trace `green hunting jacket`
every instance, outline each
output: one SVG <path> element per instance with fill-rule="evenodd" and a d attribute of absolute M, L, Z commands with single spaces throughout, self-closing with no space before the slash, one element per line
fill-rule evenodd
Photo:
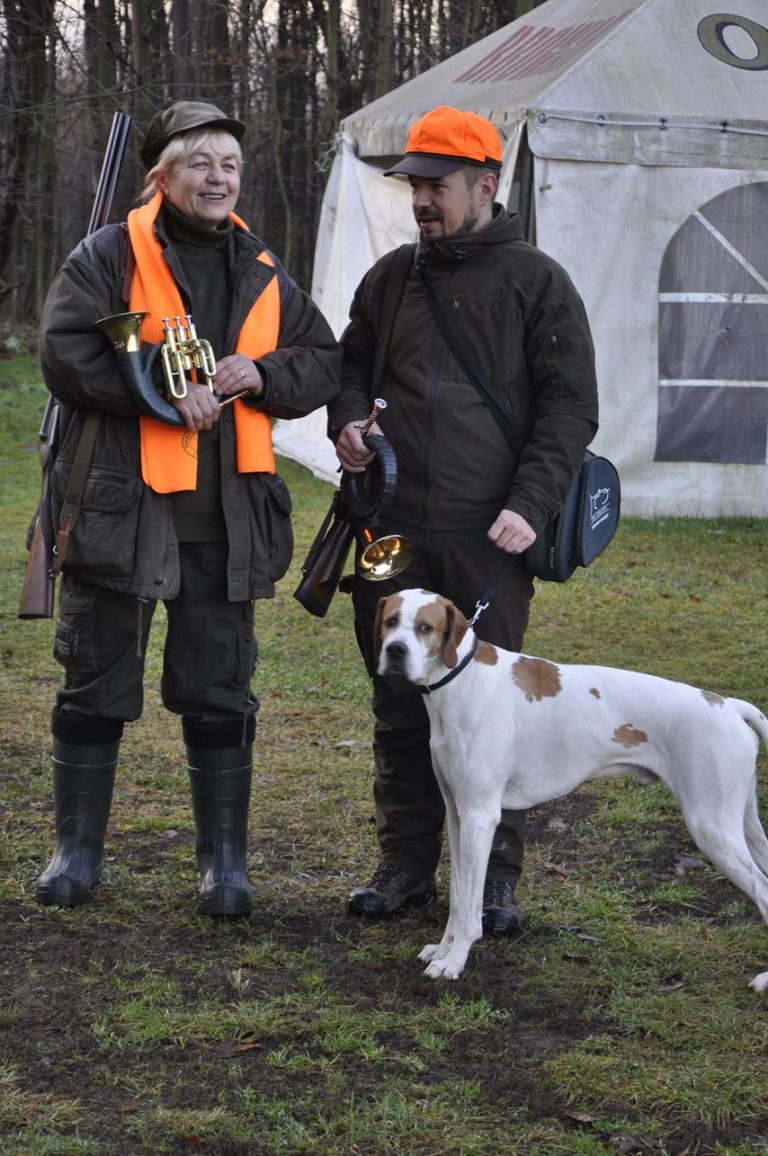
<path fill-rule="evenodd" d="M 45 383 L 61 407 L 61 437 L 52 477 L 51 521 L 56 527 L 85 416 L 90 410 L 100 413 L 98 434 L 79 513 L 69 544 L 65 573 L 90 583 L 147 598 L 170 599 L 178 593 L 180 577 L 178 548 L 169 495 L 154 492 L 141 480 L 139 410 L 122 377 L 110 341 L 93 326 L 97 320 L 127 310 L 124 287 L 128 232 L 123 225 L 108 225 L 81 241 L 57 274 L 48 293 L 41 320 L 40 359 Z M 275 257 L 274 271 L 256 259 L 266 246 L 252 234 L 236 226 L 234 259 L 231 270 L 231 310 L 224 354 L 233 352 L 242 321 L 272 276 L 279 278 L 281 308 L 278 348 L 257 361 L 266 385 L 257 407 L 273 417 L 300 418 L 331 401 L 338 389 L 341 352 L 327 322 L 309 297 L 290 278 Z M 292 555 L 291 499 L 284 481 L 277 474 L 236 472 L 232 406 L 223 409 L 219 424 L 221 499 L 229 549 L 227 580 L 230 601 L 273 597 L 275 583 L 286 571 Z M 164 253 L 189 312 L 194 313 L 181 267 L 159 219 L 156 225 Z"/>
<path fill-rule="evenodd" d="M 383 514 L 389 522 L 435 530 L 456 530 L 490 526 L 504 507 L 522 515 L 537 534 L 560 507 L 598 426 L 598 400 L 593 343 L 584 306 L 567 272 L 553 259 L 525 241 L 519 217 L 495 205 L 493 220 L 478 231 L 454 236 L 416 251 L 466 360 L 491 387 L 513 426 L 519 447 L 513 450 L 481 396 L 453 355 L 431 312 L 414 263 L 410 269 L 395 320 L 381 383 L 372 382 L 379 319 L 393 253 L 385 255 L 370 269 L 356 291 L 342 343 L 344 350 L 341 393 L 329 404 L 329 434 L 333 439 L 346 423 L 367 417 L 373 391 L 388 403 L 377 419 L 397 458 L 397 488 Z"/>

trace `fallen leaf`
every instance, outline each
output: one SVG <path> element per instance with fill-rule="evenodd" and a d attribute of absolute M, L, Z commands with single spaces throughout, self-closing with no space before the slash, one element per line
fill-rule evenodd
<path fill-rule="evenodd" d="M 226 1041 L 215 1046 L 213 1049 L 214 1054 L 223 1058 L 228 1058 L 254 1050 L 258 1050 L 263 1048 L 263 1044 L 256 1042 L 244 1042 Z"/>
<path fill-rule="evenodd" d="M 586 1123 L 590 1124 L 594 1123 L 595 1119 L 593 1116 L 583 1111 L 573 1110 L 566 1112 L 566 1116 L 580 1123 Z"/>

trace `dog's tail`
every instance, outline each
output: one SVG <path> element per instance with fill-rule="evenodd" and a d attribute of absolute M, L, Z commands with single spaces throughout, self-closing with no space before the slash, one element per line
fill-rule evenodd
<path fill-rule="evenodd" d="M 755 730 L 762 738 L 766 751 L 768 751 L 768 718 L 756 707 L 750 702 L 730 697 L 727 702 L 732 705 L 745 722 Z"/>
<path fill-rule="evenodd" d="M 744 817 L 744 832 L 746 841 L 753 858 L 762 873 L 768 877 L 768 839 L 760 820 L 755 781 Z M 730 699 L 727 701 L 732 704 L 744 721 L 760 735 L 768 752 L 768 718 L 752 704 L 744 700 Z"/>

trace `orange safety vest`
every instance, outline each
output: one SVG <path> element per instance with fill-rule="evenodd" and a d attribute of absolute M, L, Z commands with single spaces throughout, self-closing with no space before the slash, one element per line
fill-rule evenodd
<path fill-rule="evenodd" d="M 142 341 L 153 344 L 164 341 L 162 318 L 185 315 L 180 293 L 162 253 L 162 247 L 154 232 L 154 224 L 164 197 L 158 192 L 151 201 L 127 215 L 128 233 L 135 258 L 135 270 L 131 281 L 129 308 L 131 312 L 146 312 L 140 331 Z M 197 480 L 197 433 L 168 425 L 148 416 L 140 417 L 142 478 L 158 494 L 195 489 Z M 276 473 L 269 416 L 237 399 L 233 404 L 235 425 L 237 471 Z M 278 279 L 274 276 L 253 305 L 238 336 L 236 350 L 255 360 L 277 348 L 280 319 L 280 297 Z M 257 259 L 274 268 L 274 262 L 265 251 Z M 229 217 L 237 226 L 248 227 L 232 212 Z"/>

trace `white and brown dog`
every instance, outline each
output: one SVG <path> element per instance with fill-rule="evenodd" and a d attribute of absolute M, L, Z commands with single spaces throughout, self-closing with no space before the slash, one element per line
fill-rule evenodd
<path fill-rule="evenodd" d="M 526 809 L 566 794 L 582 782 L 631 772 L 644 782 L 663 781 L 677 799 L 689 831 L 702 853 L 753 900 L 768 923 L 768 840 L 759 818 L 756 791 L 757 730 L 768 748 L 768 720 L 754 705 L 651 675 L 599 666 L 566 665 L 507 651 L 479 640 L 463 615 L 449 600 L 424 590 L 408 589 L 380 600 L 377 617 L 378 674 L 399 676 L 424 689 L 431 728 L 431 747 L 434 770 L 445 799 L 451 861 L 449 918 L 441 943 L 426 946 L 419 955 L 430 977 L 458 978 L 472 945 L 482 934 L 482 892 L 492 839 L 502 808 Z M 759 993 L 768 990 L 768 970 L 754 977 L 749 985 Z"/>

